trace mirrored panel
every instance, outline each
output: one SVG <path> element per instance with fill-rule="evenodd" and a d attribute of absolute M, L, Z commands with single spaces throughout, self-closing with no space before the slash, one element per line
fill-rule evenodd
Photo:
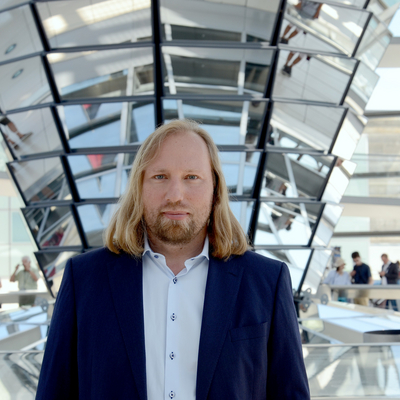
<path fill-rule="evenodd" d="M 118 154 L 97 154 L 69 156 L 68 159 L 79 193 L 80 199 L 101 198 L 118 198 L 125 190 L 128 180 L 128 178 L 132 164 L 135 157 L 135 153 Z"/>
<path fill-rule="evenodd" d="M 12 172 L 27 203 L 51 200 L 64 200 L 71 199 L 71 195 L 60 159 L 57 157 L 43 159 L 17 162 L 13 162 L 9 164 L 10 171 Z"/>
<path fill-rule="evenodd" d="M 273 93 L 274 97 L 301 100 L 317 101 L 335 104 L 340 104 L 356 64 L 355 59 L 328 56 L 322 55 L 308 54 L 304 52 L 280 50 L 278 64 L 278 72 L 276 75 Z"/>
<path fill-rule="evenodd" d="M 391 40 L 391 35 L 385 24 L 379 21 L 379 19 L 373 15 L 369 23 L 356 54 L 356 57 L 366 64 L 371 70 L 375 70 L 378 66 Z"/>
<path fill-rule="evenodd" d="M 89 246 L 94 247 L 100 247 L 104 246 L 102 236 L 103 232 L 108 225 L 113 214 L 119 205 L 115 204 L 87 204 L 76 207 L 77 208 L 81 221 Z"/>
<path fill-rule="evenodd" d="M 2 38 L 0 48 L 0 62 L 6 61 L 15 58 L 37 52 L 44 50 L 43 49 L 29 6 L 27 5 L 22 7 L 17 8 L 1 13 L 0 14 L 0 28 L 2 32 Z M 0 7 L 3 7 L 5 2 L 3 1 Z"/>
<path fill-rule="evenodd" d="M 254 207 L 254 201 L 235 201 L 231 200 L 229 203 L 231 209 L 234 215 L 239 222 L 243 230 L 247 234 Z"/>
<path fill-rule="evenodd" d="M 279 197 L 298 197 L 319 198 L 321 194 L 325 184 L 327 176 L 333 166 L 334 157 L 330 156 L 319 156 L 307 154 L 289 153 L 280 153 L 270 152 L 267 154 L 266 167 L 261 193 L 262 197 L 276 196 Z"/>
<path fill-rule="evenodd" d="M 262 95 L 264 93 L 274 50 L 259 50 L 219 48 L 190 48 L 162 46 L 164 65 L 164 79 L 166 92 L 171 95 L 188 93 L 195 94 L 223 94 L 227 95 L 244 94 Z"/>
<path fill-rule="evenodd" d="M 3 111 L 20 108 L 53 101 L 46 75 L 40 57 L 34 57 L 2 65 L 0 65 L 0 80 L 1 84 L 0 101 L 0 106 Z"/>
<path fill-rule="evenodd" d="M 61 206 L 57 207 L 53 206 L 52 207 L 36 208 L 26 208 L 22 210 L 32 234 L 40 248 L 70 246 L 82 246 L 82 244 L 69 206 Z"/>
<path fill-rule="evenodd" d="M 182 100 L 164 99 L 163 103 L 164 117 L 166 123 L 173 119 L 181 119 L 185 118 L 197 121 L 201 123 L 203 128 L 210 134 L 217 145 L 257 145 L 265 115 L 267 101 L 240 101 L 222 100 L 218 101 L 212 100 Z"/>
<path fill-rule="evenodd" d="M 317 291 L 324 273 L 326 266 L 327 266 L 333 250 L 325 249 L 327 250 L 313 250 L 309 266 L 301 289 L 299 290 L 304 291 L 310 289 L 312 294 L 315 294 Z"/>
<path fill-rule="evenodd" d="M 231 194 L 242 195 L 251 195 L 252 193 L 260 156 L 260 153 L 252 152 L 220 152 L 219 154 L 225 179 L 228 189 Z"/>
<path fill-rule="evenodd" d="M 52 68 L 59 91 L 63 99 L 71 99 L 126 96 L 152 94 L 154 93 L 153 67 L 153 53 L 151 47 L 138 48 L 68 53 L 52 53 L 47 56 Z"/>
<path fill-rule="evenodd" d="M 333 53 L 341 53 L 351 56 L 364 29 L 370 12 L 363 10 L 345 7 L 338 5 L 312 1 L 303 0 L 288 0 L 282 27 L 280 41 L 280 45 L 289 45 L 294 48 L 322 51 Z"/>
<path fill-rule="evenodd" d="M 322 207 L 322 203 L 306 203 L 272 202 L 262 202 L 258 218 L 257 229 L 254 244 L 258 246 L 267 245 L 308 245 L 309 241 L 316 226 Z"/>
<path fill-rule="evenodd" d="M 48 1 L 44 3 L 39 2 L 37 5 L 47 37 L 52 48 L 72 47 L 76 46 L 114 44 L 127 42 L 152 41 L 150 0 L 69 0 L 65 1 Z"/>
<path fill-rule="evenodd" d="M 338 222 L 343 211 L 343 206 L 340 205 L 326 204 L 324 208 L 322 216 L 319 222 L 313 239 L 312 246 L 328 246 L 333 234 L 335 227 Z"/>
<path fill-rule="evenodd" d="M 138 144 L 144 141 L 155 129 L 155 118 L 154 103 L 151 101 L 139 101 L 141 102 L 117 103 L 103 103 L 74 105 L 59 107 L 58 110 L 64 129 L 67 139 L 71 148 L 80 148 L 97 147 L 116 146 L 130 144 Z"/>
<path fill-rule="evenodd" d="M 343 117 L 346 111 L 345 107 L 331 107 L 275 101 L 273 107 L 273 111 L 270 123 L 272 130 L 268 139 L 267 146 L 271 146 L 329 151 L 342 122 Z"/>
<path fill-rule="evenodd" d="M 61 284 L 65 266 L 69 258 L 70 258 L 80 253 L 69 251 L 65 252 L 55 251 L 49 252 L 36 252 L 35 256 L 46 279 L 46 283 L 49 289 L 54 297 L 56 296 L 59 290 Z"/>
<path fill-rule="evenodd" d="M 12 114 L 8 116 L 0 116 L 0 128 L 5 139 L 9 144 L 16 157 L 20 158 L 21 156 L 38 153 L 62 150 L 62 145 L 60 139 L 51 111 L 47 108 L 35 110 L 31 110 L 26 112 Z"/>
<path fill-rule="evenodd" d="M 283 262 L 288 266 L 291 278 L 292 286 L 293 291 L 297 291 L 302 277 L 307 264 L 311 253 L 311 249 L 290 249 L 286 250 L 282 249 L 276 250 L 266 250 L 256 250 L 256 252 L 266 257 Z"/>
<path fill-rule="evenodd" d="M 363 115 L 359 115 L 355 113 L 352 109 L 349 109 L 340 131 L 336 140 L 334 146 L 332 150 L 332 154 L 336 155 L 344 159 L 350 160 L 352 156 L 360 139 L 362 133 L 367 122 L 367 119 Z"/>
<path fill-rule="evenodd" d="M 212 0 L 208 1 L 200 0 L 160 0 L 160 8 L 163 40 L 221 41 L 238 42 L 269 42 L 271 37 L 280 1 L 276 0 L 268 1 L 251 0 L 225 1 Z"/>
<path fill-rule="evenodd" d="M 322 201 L 326 201 L 331 202 L 338 204 L 341 200 L 351 179 L 356 168 L 356 164 L 353 162 L 345 160 L 338 158 L 331 174 L 322 197 Z"/>

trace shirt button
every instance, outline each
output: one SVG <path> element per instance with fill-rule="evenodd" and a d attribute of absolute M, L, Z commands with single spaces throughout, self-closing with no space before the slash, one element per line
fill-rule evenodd
<path fill-rule="evenodd" d="M 172 321 L 175 321 L 177 318 L 176 314 L 173 313 L 170 317 Z"/>
<path fill-rule="evenodd" d="M 175 392 L 171 391 L 169 394 L 169 398 L 171 399 L 175 397 Z"/>
<path fill-rule="evenodd" d="M 192 262 L 194 259 L 195 258 L 191 258 Z"/>
<path fill-rule="evenodd" d="M 159 256 L 157 255 L 153 255 L 155 256 L 153 257 L 157 259 Z"/>
<path fill-rule="evenodd" d="M 175 357 L 175 355 L 172 351 L 169 356 L 172 361 Z"/>
<path fill-rule="evenodd" d="M 175 276 L 173 279 L 173 283 L 176 284 L 177 283 L 177 279 Z"/>

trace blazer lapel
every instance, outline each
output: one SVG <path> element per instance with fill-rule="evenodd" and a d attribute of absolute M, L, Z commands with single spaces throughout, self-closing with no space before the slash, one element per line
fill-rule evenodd
<path fill-rule="evenodd" d="M 113 263 L 107 268 L 114 306 L 122 333 L 126 350 L 130 361 L 132 371 L 139 394 L 141 400 L 147 400 L 145 348 L 144 329 L 143 302 L 142 273 L 142 262 L 126 254 L 122 254 L 116 263 Z"/>
<path fill-rule="evenodd" d="M 210 257 L 208 277 L 207 280 L 203 313 L 199 349 L 196 391 L 196 400 L 205 400 L 207 396 L 222 347 L 228 331 L 232 313 L 234 308 L 243 272 L 243 268 L 239 263 L 236 257 L 226 262 Z"/>

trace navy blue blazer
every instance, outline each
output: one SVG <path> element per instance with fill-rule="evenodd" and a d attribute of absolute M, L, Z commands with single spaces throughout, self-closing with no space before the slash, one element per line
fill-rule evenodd
<path fill-rule="evenodd" d="M 242 256 L 231 257 L 228 261 L 210 258 L 202 321 L 199 349 L 196 394 L 196 400 L 270 400 L 274 399 L 303 400 L 310 398 L 288 268 L 283 263 L 263 257 L 253 252 L 247 252 Z M 87 399 L 100 400 L 147 400 L 142 287 L 142 262 L 126 254 L 117 255 L 103 248 L 71 258 L 67 264 L 53 314 L 37 391 L 37 400 Z"/>

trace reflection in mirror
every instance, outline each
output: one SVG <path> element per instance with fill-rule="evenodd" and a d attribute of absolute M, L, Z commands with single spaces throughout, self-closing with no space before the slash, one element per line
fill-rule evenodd
<path fill-rule="evenodd" d="M 310 203 L 268 202 L 262 202 L 258 218 L 257 229 L 254 244 L 257 245 L 307 245 L 314 229 L 320 213 L 322 205 L 321 203 Z"/>
<path fill-rule="evenodd" d="M 287 45 L 300 49 L 304 49 L 334 53 L 340 53 L 351 56 L 364 29 L 370 13 L 363 10 L 345 7 L 337 5 L 305 0 L 289 0 L 286 8 L 284 21 L 282 25 L 280 44 Z"/>
<path fill-rule="evenodd" d="M 160 0 L 160 9 L 163 39 L 167 41 L 174 40 L 223 41 L 246 42 L 269 42 L 271 37 L 280 1 L 276 0 L 264 1 L 244 1 L 226 0 L 222 1 L 182 0 Z"/>
<path fill-rule="evenodd" d="M 65 206 L 56 207 L 37 208 L 27 208 L 23 209 L 23 212 L 31 232 L 40 248 L 66 246 L 82 246 L 82 245 L 70 208 Z"/>
<path fill-rule="evenodd" d="M 2 31 L 2 42 L 0 56 L 0 62 L 6 61 L 11 59 L 41 51 L 43 50 L 41 43 L 32 14 L 28 5 L 22 7 L 16 8 L 0 14 L 0 23 Z M 4 6 L 5 1 L 2 1 L 0 8 Z"/>
<path fill-rule="evenodd" d="M 299 285 L 311 253 L 311 249 L 295 249 L 297 250 L 291 249 L 286 250 L 281 249 L 277 250 L 257 250 L 256 252 L 266 257 L 283 262 L 288 266 L 290 273 L 292 283 L 292 287 L 293 291 L 298 290 Z"/>
<path fill-rule="evenodd" d="M 319 222 L 316 232 L 314 236 L 312 246 L 328 246 L 333 234 L 334 229 L 339 220 L 343 210 L 343 206 L 339 205 L 326 204 L 320 221 Z"/>
<path fill-rule="evenodd" d="M 77 208 L 82 224 L 89 246 L 94 247 L 100 247 L 104 246 L 102 237 L 104 229 L 107 227 L 110 221 L 111 217 L 117 208 L 119 204 L 88 204 L 77 207 Z"/>
<path fill-rule="evenodd" d="M 331 148 L 332 142 L 342 121 L 343 116 L 346 111 L 345 107 L 331 107 L 292 103 L 286 102 L 274 102 L 273 111 L 270 122 L 272 129 L 267 146 L 274 146 L 290 148 L 303 148 L 327 151 Z"/>
<path fill-rule="evenodd" d="M 65 266 L 68 259 L 78 254 L 79 253 L 73 252 L 50 252 L 40 252 L 34 253 L 46 279 L 46 282 L 53 296 L 56 296 L 59 290 L 61 284 Z"/>
<path fill-rule="evenodd" d="M 278 72 L 276 76 L 273 93 L 274 97 L 302 100 L 318 101 L 335 104 L 340 104 L 356 64 L 356 60 L 347 58 L 310 54 L 299 52 L 280 50 L 278 64 Z"/>
<path fill-rule="evenodd" d="M 274 196 L 281 197 L 298 197 L 319 198 L 325 184 L 326 178 L 333 165 L 334 157 L 330 156 L 318 156 L 306 154 L 284 153 L 274 153 L 270 152 L 267 156 L 265 175 L 263 182 L 261 193 L 262 197 Z"/>
<path fill-rule="evenodd" d="M 44 159 L 16 162 L 9 163 L 9 167 L 15 177 L 25 199 L 29 203 L 50 200 L 66 200 L 71 199 L 69 188 L 65 177 L 62 165 L 58 157 Z"/>
<path fill-rule="evenodd" d="M 341 200 L 345 192 L 351 178 L 355 170 L 356 166 L 354 162 L 349 161 L 338 158 L 329 179 L 322 197 L 322 201 L 332 202 L 338 204 Z"/>
<path fill-rule="evenodd" d="M 265 108 L 267 103 L 260 101 L 242 101 L 222 100 L 218 101 L 212 100 L 178 100 L 167 99 L 163 100 L 164 118 L 167 123 L 173 119 L 181 119 L 186 118 L 201 122 L 203 128 L 210 134 L 217 145 L 257 145 L 262 126 L 264 119 Z"/>
<path fill-rule="evenodd" d="M 358 115 L 351 109 L 349 109 L 340 131 L 336 140 L 334 146 L 331 153 L 345 159 L 349 160 L 352 156 L 360 139 L 362 133 L 367 122 L 367 119 L 362 115 Z"/>
<path fill-rule="evenodd" d="M 59 91 L 63 99 L 71 99 L 126 96 L 139 95 L 150 95 L 154 94 L 153 69 L 153 55 L 151 47 L 138 48 L 68 53 L 52 53 L 47 56 L 52 68 Z"/>
<path fill-rule="evenodd" d="M 245 233 L 247 233 L 249 228 L 250 221 L 252 214 L 254 205 L 254 201 L 230 201 L 229 204 L 232 212 L 240 224 Z"/>
<path fill-rule="evenodd" d="M 3 112 L 10 110 L 53 101 L 49 86 L 40 57 L 33 57 L 2 65 L 0 65 L 0 79 L 1 85 L 0 102 L 0 106 Z"/>
<path fill-rule="evenodd" d="M 264 93 L 274 50 L 211 48 L 194 48 L 172 47 L 162 47 L 164 63 L 164 77 L 166 92 L 172 95 L 185 93 L 202 94 L 223 94 L 227 95 L 244 94 L 260 95 Z"/>
<path fill-rule="evenodd" d="M 246 194 L 252 194 L 253 187 L 259 161 L 260 153 L 252 152 L 220 152 L 219 154 L 225 179 L 228 189 L 231 194 L 241 195 Z"/>
<path fill-rule="evenodd" d="M 141 144 L 155 129 L 155 122 L 154 103 L 149 101 L 139 101 L 141 102 L 117 103 L 101 103 L 74 105 L 57 108 L 69 143 L 71 148 L 80 148 L 97 147 L 116 146 L 130 144 Z"/>
<path fill-rule="evenodd" d="M 18 158 L 25 155 L 58 150 L 62 150 L 61 142 L 51 112 L 47 107 L 42 109 L 32 110 L 26 112 L 9 115 L 8 117 L 0 115 L 1 130 L 6 141 L 7 140 L 14 153 Z"/>
<path fill-rule="evenodd" d="M 52 48 L 72 47 L 90 45 L 101 45 L 152 40 L 150 0 L 133 1 L 123 0 L 66 0 L 62 1 L 48 1 L 44 3 L 38 2 L 37 7 L 48 39 Z"/>
<path fill-rule="evenodd" d="M 333 252 L 327 249 L 325 250 L 314 250 L 312 255 L 305 279 L 302 286 L 301 291 L 305 291 L 310 288 L 312 294 L 316 294 L 317 291 L 325 270 L 327 266 L 332 253 Z"/>
<path fill-rule="evenodd" d="M 84 199 L 93 198 L 118 198 L 124 191 L 126 187 L 131 167 L 134 160 L 135 154 L 121 154 L 96 154 L 69 156 L 68 159 L 79 193 L 80 198 Z"/>

